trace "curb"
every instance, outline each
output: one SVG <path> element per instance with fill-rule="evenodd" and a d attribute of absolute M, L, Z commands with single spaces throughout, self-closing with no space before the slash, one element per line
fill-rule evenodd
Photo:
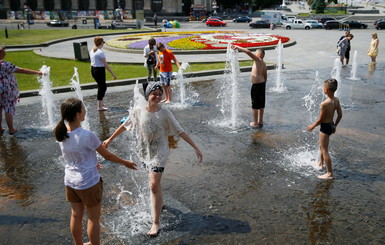
<path fill-rule="evenodd" d="M 110 87 L 129 85 L 135 84 L 138 79 L 139 83 L 147 82 L 147 77 L 142 77 L 138 78 L 126 79 L 115 81 L 107 81 L 107 86 Z M 184 77 L 187 78 L 201 77 L 217 75 L 223 75 L 225 70 L 224 68 L 219 70 L 213 70 L 194 72 L 184 74 Z M 20 98 L 24 98 L 28 97 L 39 96 L 39 90 L 29 90 L 20 92 Z M 64 86 L 60 87 L 56 87 L 52 89 L 53 94 L 60 93 L 64 93 L 73 91 L 72 86 Z M 89 83 L 87 84 L 81 84 L 81 89 L 84 90 L 96 89 L 99 86 L 95 83 Z M 253 66 L 248 66 L 246 67 L 241 67 L 239 72 L 250 72 Z M 269 70 L 275 69 L 275 65 L 268 65 L 267 68 Z"/>

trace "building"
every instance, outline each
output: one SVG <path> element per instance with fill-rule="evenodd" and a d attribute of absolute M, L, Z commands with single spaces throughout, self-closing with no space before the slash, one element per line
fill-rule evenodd
<path fill-rule="evenodd" d="M 120 8 L 124 11 L 125 18 L 132 18 L 135 14 L 136 10 L 143 10 L 145 16 L 152 16 L 155 12 L 159 15 L 182 15 L 186 16 L 190 15 L 192 5 L 199 5 L 206 6 L 207 10 L 211 10 L 211 4 L 210 0 L 0 0 L 0 19 L 11 18 L 20 19 L 25 17 L 25 12 L 30 10 L 35 19 L 45 19 L 60 16 L 70 17 L 74 15 L 96 15 L 103 12 L 106 18 L 110 18 L 116 9 Z"/>

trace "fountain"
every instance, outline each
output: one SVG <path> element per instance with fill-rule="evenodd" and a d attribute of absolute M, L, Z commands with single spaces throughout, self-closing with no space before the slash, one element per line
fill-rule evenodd
<path fill-rule="evenodd" d="M 78 71 L 76 67 L 74 67 L 74 74 L 71 79 L 70 86 L 71 84 L 73 91 L 74 89 L 76 93 L 78 98 L 83 101 L 83 103 L 87 111 L 87 107 L 83 99 L 83 93 L 80 85 L 80 81 Z M 90 128 L 88 116 L 87 112 L 85 118 L 85 119 L 82 123 L 82 127 L 85 129 L 89 130 Z"/>
<path fill-rule="evenodd" d="M 357 78 L 357 70 L 358 66 L 357 57 L 357 50 L 354 51 L 354 52 L 352 64 L 351 74 L 349 78 L 347 79 L 351 80 L 355 80 L 353 81 L 360 80 L 360 78 Z"/>
<path fill-rule="evenodd" d="M 307 95 L 302 98 L 304 100 L 305 104 L 304 104 L 307 109 L 310 113 L 310 119 L 309 117 L 310 122 L 314 122 L 318 116 L 318 112 L 319 106 L 322 101 L 324 97 L 323 88 L 323 83 L 319 76 L 319 72 L 317 70 L 316 72 L 315 79 L 312 86 L 310 91 Z"/>
<path fill-rule="evenodd" d="M 198 100 L 199 94 L 194 91 L 191 87 L 192 86 L 186 86 L 186 82 L 183 74 L 189 66 L 189 63 L 185 62 L 182 62 L 181 67 L 178 72 L 173 72 L 173 75 L 176 79 L 176 83 L 174 89 L 177 87 L 176 90 L 179 88 L 179 94 L 175 92 L 175 96 L 176 102 L 179 98 L 179 102 L 170 104 L 169 106 L 175 108 L 185 108 L 191 104 L 195 104 Z M 175 80 L 172 80 L 173 84 L 175 83 Z"/>
<path fill-rule="evenodd" d="M 226 56 L 226 60 L 225 69 L 222 86 L 219 94 L 217 98 L 221 99 L 221 108 L 220 110 L 224 118 L 223 123 L 228 127 L 235 129 L 240 123 L 238 118 L 239 106 L 239 79 L 240 73 L 238 57 L 238 51 L 231 48 L 231 43 L 228 43 Z"/>
<path fill-rule="evenodd" d="M 56 124 L 55 122 L 54 115 L 54 109 L 55 107 L 52 90 L 52 83 L 50 80 L 50 67 L 43 65 L 40 69 L 41 72 L 46 75 L 37 78 L 41 86 L 41 90 L 40 88 L 39 93 L 41 95 L 42 99 L 43 114 L 47 115 L 48 117 L 48 125 L 46 125 L 50 128 L 54 128 Z"/>
<path fill-rule="evenodd" d="M 286 92 L 287 90 L 284 86 L 284 80 L 282 77 L 283 59 L 283 45 L 280 39 L 279 41 L 276 48 L 278 60 L 277 59 L 276 72 L 275 83 L 275 87 L 271 89 L 272 92 L 283 93 L 281 92 Z"/>
<path fill-rule="evenodd" d="M 338 97 L 339 93 L 340 90 L 341 92 L 342 84 L 341 74 L 342 64 L 339 57 L 334 60 L 334 65 L 331 72 L 331 77 L 337 80 L 338 84 L 338 88 L 336 92 L 335 91 L 335 96 Z"/>

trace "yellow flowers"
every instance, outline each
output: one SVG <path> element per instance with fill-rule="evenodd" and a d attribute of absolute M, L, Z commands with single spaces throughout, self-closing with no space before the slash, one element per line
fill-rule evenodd
<path fill-rule="evenodd" d="M 190 36 L 192 37 L 188 37 L 184 38 L 175 40 L 168 43 L 168 46 L 179 49 L 186 50 L 197 50 L 205 48 L 208 45 L 202 44 L 204 43 L 200 43 L 190 40 L 193 38 L 197 38 L 200 36 Z"/>

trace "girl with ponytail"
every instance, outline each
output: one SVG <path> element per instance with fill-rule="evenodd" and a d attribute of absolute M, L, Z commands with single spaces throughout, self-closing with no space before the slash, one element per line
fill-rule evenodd
<path fill-rule="evenodd" d="M 81 128 L 81 122 L 84 121 L 86 111 L 85 107 L 80 99 L 70 98 L 61 103 L 61 119 L 54 130 L 55 136 L 60 145 L 65 163 L 65 170 L 64 183 L 66 187 L 66 199 L 71 205 L 72 211 L 71 215 L 70 228 L 72 235 L 75 244 L 83 244 L 82 237 L 82 224 L 84 209 L 87 209 L 88 223 L 87 232 L 91 244 L 96 245 L 100 245 L 100 223 L 101 203 L 103 188 L 103 182 L 98 171 L 99 167 L 96 155 L 96 151 L 107 160 L 121 164 L 130 169 L 136 170 L 136 164 L 130 161 L 123 159 L 108 151 L 102 144 L 96 135 L 92 132 Z"/>

